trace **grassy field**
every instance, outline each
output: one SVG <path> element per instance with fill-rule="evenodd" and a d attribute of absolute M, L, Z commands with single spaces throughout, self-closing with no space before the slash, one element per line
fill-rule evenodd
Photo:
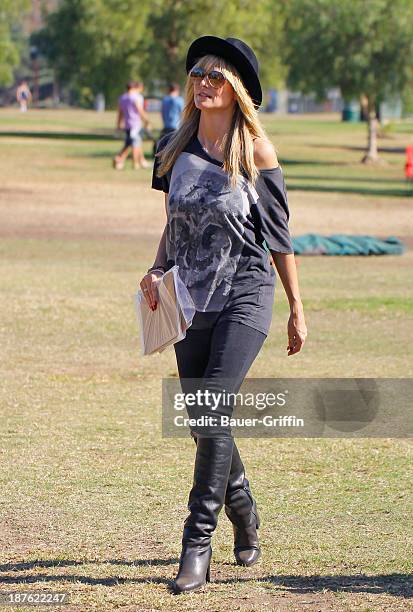
<path fill-rule="evenodd" d="M 190 439 L 161 439 L 161 377 L 178 375 L 173 350 L 142 359 L 132 298 L 145 269 L 152 263 L 164 222 L 163 195 L 150 189 L 151 170 L 114 172 L 110 162 L 121 143 L 113 137 L 114 114 L 79 111 L 31 111 L 23 116 L 13 109 L 0 110 L 0 307 L 1 387 L 0 456 L 0 591 L 36 589 L 70 592 L 71 602 L 64 610 L 304 610 L 374 611 L 411 609 L 412 588 L 411 529 L 412 448 L 409 439 L 240 439 L 239 444 L 261 515 L 262 562 L 254 568 L 239 568 L 233 564 L 231 527 L 223 512 L 213 542 L 212 584 L 203 592 L 176 598 L 167 587 L 176 573 L 195 448 Z M 278 281 L 271 332 L 248 377 L 412 377 L 412 249 L 401 256 L 369 257 L 297 257 L 297 263 L 309 337 L 302 353 L 286 357 L 288 302 Z M 380 141 L 384 165 L 369 168 L 360 164 L 366 137 L 365 125 L 340 124 L 337 116 L 263 118 L 286 175 L 291 213 L 290 232 L 353 233 L 400 237 L 413 244 L 412 197 L 403 180 L 404 147 L 413 141 L 413 123 L 400 125 Z"/>

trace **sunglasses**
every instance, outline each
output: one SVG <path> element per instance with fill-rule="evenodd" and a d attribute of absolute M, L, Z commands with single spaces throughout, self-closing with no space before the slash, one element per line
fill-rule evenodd
<path fill-rule="evenodd" d="M 208 73 L 202 68 L 197 67 L 190 70 L 189 76 L 195 81 L 199 81 L 206 77 L 207 81 L 209 85 L 216 89 L 224 85 L 226 78 L 220 71 L 216 70 L 212 70 Z"/>

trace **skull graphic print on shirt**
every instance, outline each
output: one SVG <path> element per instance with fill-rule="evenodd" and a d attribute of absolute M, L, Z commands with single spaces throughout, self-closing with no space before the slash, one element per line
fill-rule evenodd
<path fill-rule="evenodd" d="M 244 225 L 250 210 L 250 201 L 257 202 L 258 196 L 254 188 L 240 175 L 236 189 L 229 185 L 227 173 L 220 167 L 200 157 L 183 152 L 176 161 L 172 172 L 169 192 L 167 238 L 166 242 L 168 263 L 179 265 L 179 274 L 191 294 L 198 311 L 217 311 L 222 309 L 228 297 L 238 268 L 240 264 L 245 243 L 244 232 Z"/>

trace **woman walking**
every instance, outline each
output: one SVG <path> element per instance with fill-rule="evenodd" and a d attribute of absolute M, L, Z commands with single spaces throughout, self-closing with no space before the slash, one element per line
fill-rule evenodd
<path fill-rule="evenodd" d="M 156 309 L 156 279 L 175 264 L 195 304 L 196 312 L 185 338 L 174 345 L 181 386 L 184 392 L 193 391 L 194 379 L 198 379 L 204 389 L 223 390 L 236 394 L 268 334 L 271 322 L 276 276 L 269 257 L 270 252 L 287 295 L 290 306 L 287 355 L 301 351 L 307 332 L 299 290 L 293 249 L 288 227 L 289 213 L 283 175 L 274 150 L 260 123 L 257 112 L 262 100 L 257 60 L 251 48 L 239 39 L 204 36 L 192 42 L 187 55 L 186 101 L 180 128 L 159 141 L 151 187 L 164 191 L 167 221 L 153 266 L 139 283 L 151 308 Z M 252 566 L 261 555 L 257 534 L 259 517 L 240 456 L 229 427 L 208 428 L 194 425 L 190 431 L 196 442 L 196 453 L 193 484 L 188 503 L 189 514 L 184 525 L 179 571 L 173 585 L 176 594 L 201 588 L 210 578 L 211 540 L 222 506 L 233 525 L 235 559 L 239 565 Z M 187 410 L 190 417 L 231 415 L 233 407 L 222 403 L 216 408 L 200 404 Z"/>

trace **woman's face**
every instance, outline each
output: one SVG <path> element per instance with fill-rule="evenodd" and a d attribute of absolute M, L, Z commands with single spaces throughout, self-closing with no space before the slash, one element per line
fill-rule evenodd
<path fill-rule="evenodd" d="M 201 79 L 197 79 L 193 81 L 194 93 L 194 102 L 196 107 L 200 110 L 222 110 L 230 108 L 234 106 L 236 97 L 232 86 L 226 79 L 222 86 L 218 88 L 212 87 L 209 83 L 206 76 Z M 220 71 L 219 67 L 216 66 L 212 69 Z M 212 68 L 210 70 L 206 70 L 207 74 Z"/>

